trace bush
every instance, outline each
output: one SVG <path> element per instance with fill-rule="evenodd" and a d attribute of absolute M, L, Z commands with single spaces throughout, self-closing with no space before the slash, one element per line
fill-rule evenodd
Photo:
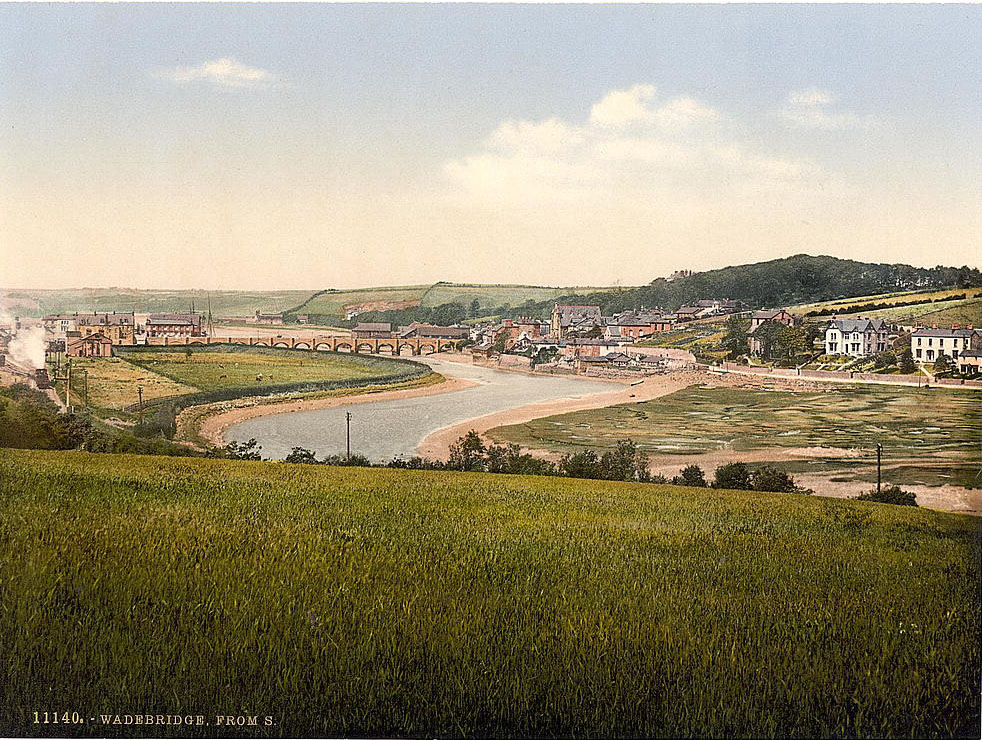
<path fill-rule="evenodd" d="M 704 472 L 698 465 L 693 464 L 685 467 L 680 471 L 680 475 L 673 477 L 672 482 L 675 485 L 679 485 L 695 487 L 707 487 L 707 483 Z"/>
<path fill-rule="evenodd" d="M 772 492 L 793 492 L 797 489 L 793 477 L 788 474 L 778 470 L 774 467 L 765 465 L 755 470 L 752 474 L 752 481 L 754 490 Z"/>
<path fill-rule="evenodd" d="M 717 467 L 712 488 L 749 490 L 753 490 L 751 471 L 745 463 L 739 462 L 735 462 Z"/>
<path fill-rule="evenodd" d="M 874 489 L 867 493 L 856 497 L 856 500 L 872 501 L 874 502 L 908 506 L 918 506 L 915 494 L 903 490 L 897 485 L 882 488 L 879 492 Z"/>

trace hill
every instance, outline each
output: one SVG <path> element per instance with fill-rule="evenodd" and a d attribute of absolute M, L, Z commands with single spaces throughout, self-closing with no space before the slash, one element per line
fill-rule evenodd
<path fill-rule="evenodd" d="M 909 265 L 867 263 L 826 256 L 801 255 L 763 262 L 734 266 L 698 273 L 672 281 L 660 278 L 644 286 L 613 291 L 564 296 L 563 301 L 601 306 L 605 314 L 648 306 L 657 306 L 671 310 L 700 299 L 714 298 L 740 300 L 752 308 L 776 307 L 895 292 L 939 288 L 961 288 L 982 286 L 982 272 L 975 268 L 953 267 L 918 268 Z M 552 307 L 551 301 L 537 305 L 534 312 L 545 316 Z"/>
<path fill-rule="evenodd" d="M 268 312 L 283 311 L 310 297 L 312 291 L 216 291 L 194 290 L 146 290 L 123 288 L 82 288 L 78 289 L 43 290 L 20 289 L 0 290 L 0 307 L 15 315 L 37 317 L 54 313 L 89 312 L 113 312 L 162 313 L 187 311 L 192 303 L 197 311 L 207 311 L 210 297 L 212 311 L 215 316 L 251 316 L 257 311 Z"/>
<path fill-rule="evenodd" d="M 947 736 L 977 732 L 980 634 L 979 519 L 926 510 L 804 496 L 684 489 L 665 486 L 520 476 L 303 466 L 273 463 L 0 449 L 0 646 L 6 667 L 0 679 L 0 724 L 10 735 L 36 735 L 31 713 L 57 699 L 86 721 L 70 729 L 75 736 L 109 735 L 98 714 L 143 711 L 214 716 L 242 712 L 273 717 L 274 726 L 249 728 L 259 736 Z"/>

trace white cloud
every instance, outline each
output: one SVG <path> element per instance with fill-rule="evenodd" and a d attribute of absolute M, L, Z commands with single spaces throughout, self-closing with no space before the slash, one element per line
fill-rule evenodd
<path fill-rule="evenodd" d="M 622 127 L 632 125 L 656 125 L 666 129 L 675 128 L 685 128 L 695 124 L 713 122 L 719 118 L 718 112 L 690 97 L 680 97 L 671 99 L 660 105 L 652 105 L 657 90 L 654 86 L 638 84 L 628 89 L 612 91 L 591 108 L 590 123 L 601 127 Z"/>
<path fill-rule="evenodd" d="M 161 70 L 158 74 L 164 78 L 180 84 L 199 82 L 207 82 L 222 88 L 252 88 L 269 87 L 277 81 L 275 76 L 267 70 L 246 65 L 232 58 L 227 57 L 204 62 L 197 66 L 187 66 Z"/>
<path fill-rule="evenodd" d="M 725 195 L 782 191 L 808 186 L 822 172 L 808 160 L 766 153 L 732 133 L 725 117 L 708 105 L 688 96 L 659 101 L 653 85 L 636 85 L 628 89 L 611 91 L 592 107 L 588 121 L 580 123 L 552 118 L 540 121 L 503 121 L 478 151 L 444 164 L 444 172 L 454 187 L 455 198 L 473 205 L 499 206 L 510 203 L 523 208 L 536 204 L 579 202 L 587 206 L 634 201 L 639 203 L 687 199 L 691 203 L 716 203 Z"/>
<path fill-rule="evenodd" d="M 784 107 L 778 110 L 779 115 L 799 127 L 827 130 L 838 130 L 852 128 L 866 128 L 876 125 L 876 120 L 871 116 L 858 115 L 847 111 L 835 110 L 836 97 L 830 92 L 816 88 L 811 88 L 806 90 L 791 92 Z"/>

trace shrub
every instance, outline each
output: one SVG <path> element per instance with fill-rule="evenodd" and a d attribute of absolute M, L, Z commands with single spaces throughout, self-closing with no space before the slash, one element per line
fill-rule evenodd
<path fill-rule="evenodd" d="M 796 484 L 792 476 L 771 466 L 765 465 L 753 471 L 752 476 L 753 488 L 758 491 L 777 492 L 794 492 L 796 489 Z"/>
<path fill-rule="evenodd" d="M 693 464 L 683 468 L 680 472 L 680 475 L 673 478 L 672 484 L 696 487 L 707 487 L 707 483 L 704 472 L 698 465 Z"/>
<path fill-rule="evenodd" d="M 915 494 L 903 490 L 897 485 L 882 488 L 879 492 L 874 489 L 855 498 L 858 500 L 873 501 L 874 502 L 908 506 L 918 506 Z"/>
<path fill-rule="evenodd" d="M 751 472 L 746 463 L 738 462 L 726 464 L 716 468 L 713 485 L 714 488 L 751 490 L 753 489 Z"/>

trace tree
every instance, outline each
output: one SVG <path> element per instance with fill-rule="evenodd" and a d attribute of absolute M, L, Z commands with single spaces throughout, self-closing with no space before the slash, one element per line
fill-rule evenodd
<path fill-rule="evenodd" d="M 600 459 L 600 477 L 606 480 L 613 480 L 646 482 L 650 477 L 648 456 L 640 450 L 634 440 L 626 440 L 618 441 L 614 450 L 604 453 Z"/>
<path fill-rule="evenodd" d="M 500 354 L 505 352 L 509 336 L 505 331 L 499 331 L 495 337 L 491 345 L 491 350 Z"/>
<path fill-rule="evenodd" d="M 469 308 L 469 317 L 474 318 L 480 316 L 480 301 L 476 298 L 471 301 Z"/>
<path fill-rule="evenodd" d="M 902 351 L 898 357 L 898 362 L 900 370 L 903 374 L 912 374 L 917 370 L 910 347 L 908 347 Z"/>
<path fill-rule="evenodd" d="M 727 358 L 731 360 L 737 359 L 740 356 L 747 353 L 747 326 L 745 322 L 740 319 L 735 315 L 731 315 L 727 320 L 726 326 L 727 330 L 727 334 L 722 341 L 721 346 L 727 353 Z"/>
<path fill-rule="evenodd" d="M 461 437 L 450 448 L 448 463 L 448 468 L 452 470 L 467 471 L 481 471 L 485 469 L 485 455 L 487 450 L 479 434 L 475 430 L 471 430 Z"/>
<path fill-rule="evenodd" d="M 718 467 L 715 472 L 713 486 L 714 488 L 731 489 L 752 490 L 751 471 L 745 463 L 739 462 L 726 464 Z"/>
<path fill-rule="evenodd" d="M 884 352 L 879 353 L 874 356 L 874 365 L 881 370 L 897 364 L 897 357 L 894 352 L 888 350 Z"/>
<path fill-rule="evenodd" d="M 313 452 L 304 448 L 298 447 L 293 447 L 290 454 L 284 459 L 284 462 L 292 464 L 319 464 Z"/>
<path fill-rule="evenodd" d="M 209 450 L 206 456 L 230 459 L 245 460 L 261 460 L 261 448 L 256 439 L 252 438 L 245 442 L 231 442 L 220 448 Z"/>
<path fill-rule="evenodd" d="M 940 353 L 934 363 L 933 368 L 933 372 L 936 374 L 949 373 L 954 369 L 954 364 L 950 356 L 944 353 Z"/>
<path fill-rule="evenodd" d="M 694 487 L 707 487 L 704 471 L 697 465 L 693 464 L 683 468 L 680 473 L 679 477 L 682 485 Z"/>
<path fill-rule="evenodd" d="M 186 363 L 187 362 L 191 362 L 192 358 L 192 351 L 189 346 L 185 346 L 184 353 Z"/>
<path fill-rule="evenodd" d="M 793 492 L 797 489 L 793 477 L 788 474 L 778 470 L 772 466 L 764 465 L 752 472 L 752 478 L 753 488 L 758 491 L 779 492 Z"/>
<path fill-rule="evenodd" d="M 787 327 L 772 321 L 767 321 L 762 324 L 755 330 L 754 335 L 756 339 L 760 342 L 761 348 L 760 356 L 767 359 L 771 359 L 779 354 L 779 338 L 782 332 Z"/>
<path fill-rule="evenodd" d="M 564 476 L 576 478 L 596 479 L 600 477 L 600 462 L 596 453 L 591 449 L 586 451 L 564 455 L 559 463 L 559 473 Z"/>
<path fill-rule="evenodd" d="M 800 327 L 784 326 L 779 332 L 777 336 L 777 345 L 783 359 L 793 362 L 798 355 L 808 351 L 810 348 L 808 335 L 806 331 Z"/>

